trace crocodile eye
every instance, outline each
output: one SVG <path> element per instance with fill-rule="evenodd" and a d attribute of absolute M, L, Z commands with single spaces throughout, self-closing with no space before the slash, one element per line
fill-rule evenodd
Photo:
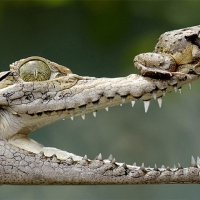
<path fill-rule="evenodd" d="M 20 76 L 23 80 L 27 82 L 38 81 L 43 81 L 48 80 L 50 79 L 51 71 L 47 64 L 41 61 L 37 60 L 31 60 L 22 65 L 19 70 Z"/>

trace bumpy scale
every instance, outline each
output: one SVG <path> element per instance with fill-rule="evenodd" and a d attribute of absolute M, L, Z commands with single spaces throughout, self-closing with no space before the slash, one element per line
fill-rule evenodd
<path fill-rule="evenodd" d="M 84 120 L 87 113 L 93 113 L 95 118 L 98 110 L 103 109 L 129 102 L 134 106 L 135 102 L 140 99 L 144 101 L 145 113 L 148 110 L 151 98 L 157 99 L 160 108 L 162 104 L 162 97 L 168 92 L 179 89 L 185 84 L 190 83 L 199 77 L 199 26 L 189 28 L 165 33 L 160 38 L 154 53 L 148 53 L 144 56 L 136 56 L 134 62 L 136 66 L 145 77 L 140 75 L 132 74 L 126 77 L 118 78 L 105 78 L 85 77 L 74 74 L 67 68 L 43 58 L 35 56 L 20 60 L 10 65 L 10 71 L 0 73 L 0 163 L 0 184 L 115 184 L 170 183 L 199 183 L 200 179 L 199 175 L 200 171 L 200 159 L 191 158 L 191 167 L 184 168 L 179 164 L 174 168 L 164 167 L 158 168 L 155 163 L 155 168 L 145 167 L 144 163 L 138 167 L 135 162 L 133 166 L 123 163 L 117 163 L 111 154 L 108 159 L 104 159 L 100 153 L 94 160 L 89 160 L 86 155 L 83 157 L 54 148 L 46 147 L 33 140 L 28 137 L 29 133 L 42 127 L 62 119 L 69 118 L 73 120 L 75 116 L 81 116 Z"/>

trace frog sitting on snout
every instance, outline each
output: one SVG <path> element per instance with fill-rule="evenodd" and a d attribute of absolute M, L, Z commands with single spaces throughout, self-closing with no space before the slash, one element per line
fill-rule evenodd
<path fill-rule="evenodd" d="M 137 55 L 134 59 L 134 63 L 135 67 L 139 70 L 142 75 L 157 78 L 168 78 L 174 76 L 182 76 L 189 73 L 200 74 L 200 25 L 196 26 L 172 31 L 166 32 L 160 36 L 160 37 L 153 53 L 145 53 Z"/>

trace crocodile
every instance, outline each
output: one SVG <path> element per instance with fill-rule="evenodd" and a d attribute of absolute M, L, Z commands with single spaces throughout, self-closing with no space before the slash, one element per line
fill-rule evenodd
<path fill-rule="evenodd" d="M 92 160 L 86 156 L 80 156 L 51 147 L 46 147 L 28 137 L 30 133 L 40 128 L 65 118 L 71 118 L 72 121 L 76 116 L 81 116 L 84 120 L 87 113 L 93 113 L 95 118 L 98 110 L 104 109 L 126 103 L 131 103 L 133 107 L 137 100 L 143 100 L 145 112 L 147 112 L 151 98 L 157 99 L 159 105 L 161 108 L 163 96 L 168 92 L 180 90 L 185 84 L 189 84 L 199 78 L 199 73 L 189 70 L 185 73 L 182 72 L 168 77 L 145 76 L 137 74 L 131 74 L 125 77 L 113 78 L 98 78 L 78 75 L 73 73 L 70 69 L 38 56 L 33 56 L 15 62 L 10 65 L 10 71 L 0 72 L 0 184 L 27 185 L 59 185 L 110 184 L 148 184 L 171 183 L 200 183 L 200 158 L 195 159 L 191 156 L 191 167 L 184 168 L 179 164 L 173 168 L 163 166 L 159 169 L 155 163 L 154 167 L 145 167 L 144 163 L 140 166 L 118 163 L 111 154 L 107 159 L 103 159 L 101 153 Z"/>

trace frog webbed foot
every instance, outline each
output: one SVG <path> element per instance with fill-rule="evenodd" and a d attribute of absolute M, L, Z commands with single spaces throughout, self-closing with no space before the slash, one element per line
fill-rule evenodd
<path fill-rule="evenodd" d="M 177 73 L 191 74 L 200 75 L 200 62 L 198 61 L 199 62 L 195 62 L 187 64 L 179 65 L 177 69 Z"/>

